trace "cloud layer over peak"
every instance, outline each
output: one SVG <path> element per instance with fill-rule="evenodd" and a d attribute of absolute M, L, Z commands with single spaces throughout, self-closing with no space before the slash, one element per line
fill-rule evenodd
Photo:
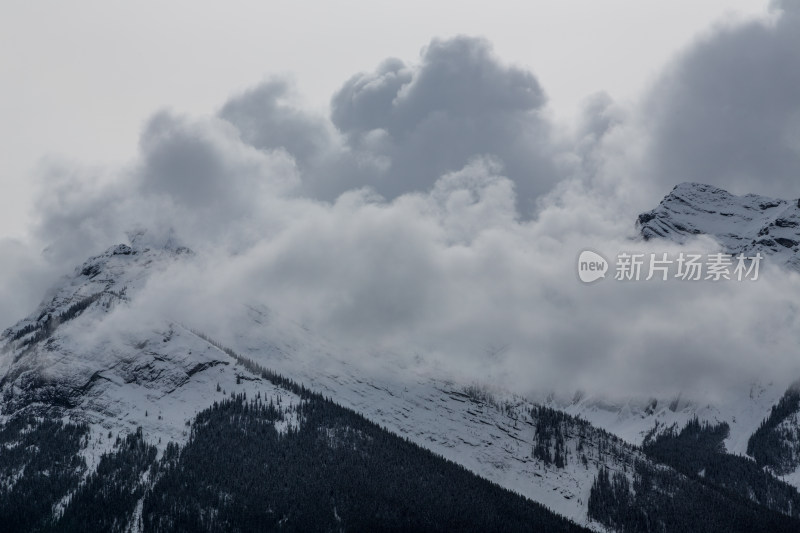
<path fill-rule="evenodd" d="M 172 232 L 198 253 L 196 262 L 155 279 L 139 304 L 144 315 L 172 317 L 209 331 L 226 324 L 225 304 L 249 301 L 264 303 L 363 354 L 372 350 L 418 357 L 426 364 L 527 392 L 549 387 L 644 394 L 706 388 L 717 394 L 761 375 L 800 376 L 794 352 L 800 328 L 791 295 L 799 276 L 769 268 L 758 284 L 660 283 L 581 285 L 574 270 L 578 252 L 588 247 L 610 256 L 620 251 L 673 252 L 675 244 L 633 241 L 635 215 L 650 208 L 678 182 L 690 179 L 753 192 L 793 196 L 800 167 L 792 134 L 797 107 L 795 72 L 800 72 L 795 13 L 787 11 L 771 23 L 757 22 L 716 30 L 677 59 L 641 106 L 624 108 L 602 93 L 588 99 L 577 125 L 569 131 L 550 122 L 544 91 L 533 73 L 501 62 L 485 39 L 464 37 L 431 41 L 414 64 L 387 58 L 372 71 L 351 76 L 331 98 L 330 118 L 301 108 L 288 82 L 273 78 L 226 101 L 214 117 L 194 118 L 163 111 L 151 118 L 142 132 L 138 157 L 108 180 L 68 165 L 52 166 L 44 176 L 36 235 L 49 251 L 32 281 L 39 285 L 59 265 L 81 263 L 87 256 L 125 239 L 126 230 L 141 227 Z M 0 243 L 21 262 L 30 253 L 11 243 Z M 692 244 L 699 251 L 713 251 L 716 244 L 702 239 Z M 3 309 L 5 322 L 20 318 L 18 309 Z"/>

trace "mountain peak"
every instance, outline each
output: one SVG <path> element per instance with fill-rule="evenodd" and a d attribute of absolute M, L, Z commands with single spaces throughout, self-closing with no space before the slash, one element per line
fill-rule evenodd
<path fill-rule="evenodd" d="M 752 194 L 736 195 L 717 187 L 699 183 L 685 182 L 674 187 L 655 209 L 638 215 L 637 223 L 641 236 L 646 240 L 661 238 L 682 244 L 695 236 L 706 235 L 714 238 L 727 253 L 753 256 L 759 252 L 766 256 L 775 256 L 778 262 L 800 271 L 800 201 L 791 201 Z"/>
<path fill-rule="evenodd" d="M 126 232 L 130 245 L 130 249 L 144 251 L 151 249 L 162 250 L 178 254 L 193 253 L 191 249 L 184 245 L 172 228 L 166 230 L 160 231 L 149 230 L 145 228 L 136 228 Z"/>
<path fill-rule="evenodd" d="M 101 312 L 108 312 L 117 302 L 127 300 L 129 295 L 141 287 L 154 271 L 166 268 L 180 258 L 193 256 L 195 252 L 180 244 L 173 234 L 166 238 L 154 238 L 142 231 L 129 236 L 130 244 L 119 243 L 108 248 L 102 253 L 91 257 L 75 268 L 72 273 L 61 278 L 58 283 L 47 292 L 43 300 L 32 313 L 4 331 L 0 337 L 0 342 L 6 352 L 29 346 L 32 340 L 43 336 L 47 337 L 63 322 L 65 317 L 71 317 L 78 311 L 82 313 L 91 308 L 96 308 Z"/>

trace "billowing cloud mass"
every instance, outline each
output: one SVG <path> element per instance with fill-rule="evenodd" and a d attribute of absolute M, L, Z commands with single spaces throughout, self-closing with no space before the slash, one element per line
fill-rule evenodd
<path fill-rule="evenodd" d="M 773 22 L 754 21 L 715 31 L 685 52 L 664 74 L 649 99 L 643 118 L 651 135 L 651 162 L 654 176 L 663 186 L 682 181 L 697 181 L 725 187 L 736 193 L 758 192 L 777 196 L 798 197 L 800 192 L 800 84 L 800 2 L 789 0 L 774 5 L 778 13 Z"/>
<path fill-rule="evenodd" d="M 293 107 L 290 90 L 285 82 L 272 80 L 227 101 L 219 115 L 239 129 L 243 141 L 259 149 L 284 148 L 293 156 L 304 173 L 303 192 L 313 197 L 330 200 L 355 187 L 367 186 L 390 200 L 408 192 L 426 190 L 444 173 L 460 169 L 475 155 L 492 155 L 502 160 L 506 175 L 514 181 L 522 213 L 527 215 L 533 208 L 533 200 L 550 189 L 564 174 L 557 163 L 559 152 L 553 141 L 551 126 L 541 115 L 546 100 L 543 90 L 533 74 L 523 69 L 505 65 L 493 54 L 490 44 L 482 39 L 459 37 L 444 41 L 435 39 L 422 51 L 419 64 L 407 65 L 398 59 L 387 59 L 372 72 L 356 74 L 331 98 L 331 123 Z"/>
<path fill-rule="evenodd" d="M 145 227 L 151 239 L 178 239 L 198 252 L 196 260 L 155 278 L 135 304 L 144 315 L 172 317 L 212 333 L 226 326 L 228 305 L 259 301 L 353 350 L 347 354 L 388 353 L 468 379 L 486 380 L 525 393 L 546 388 L 641 394 L 689 389 L 719 393 L 760 376 L 800 376 L 795 350 L 800 340 L 800 317 L 791 296 L 800 288 L 799 276 L 768 267 L 756 283 L 579 283 L 574 269 L 577 254 L 588 247 L 610 256 L 622 251 L 676 252 L 676 244 L 635 241 L 635 215 L 650 208 L 679 181 L 692 179 L 752 192 L 791 196 L 800 168 L 791 135 L 800 47 L 792 47 L 798 15 L 789 10 L 772 20 L 716 30 L 677 59 L 640 107 L 622 108 L 604 93 L 588 99 L 578 124 L 567 134 L 547 119 L 545 92 L 533 73 L 501 63 L 485 40 L 464 37 L 430 42 L 415 65 L 388 58 L 372 72 L 353 75 L 332 97 L 330 118 L 301 109 L 288 82 L 272 79 L 227 101 L 215 117 L 198 119 L 162 112 L 151 118 L 142 132 L 139 157 L 110 177 L 70 165 L 52 166 L 43 176 L 36 236 L 47 249 L 36 285 L 57 265 L 74 264 L 124 239 L 128 230 Z M 695 250 L 714 250 L 717 244 L 704 238 L 692 244 Z M 6 323 L 28 312 L 4 308 Z"/>
<path fill-rule="evenodd" d="M 390 199 L 408 191 L 428 188 L 439 175 L 461 168 L 468 159 L 476 154 L 496 155 L 504 162 L 506 175 L 514 180 L 523 213 L 530 209 L 530 200 L 547 191 L 558 178 L 550 125 L 539 115 L 546 101 L 544 93 L 536 78 L 530 72 L 500 64 L 493 56 L 489 44 L 482 40 L 461 37 L 446 41 L 435 40 L 423 51 L 421 63 L 413 68 L 396 59 L 387 60 L 372 73 L 360 74 L 348 80 L 332 99 L 332 120 L 354 150 L 372 152 L 388 162 L 385 174 L 368 183 Z"/>

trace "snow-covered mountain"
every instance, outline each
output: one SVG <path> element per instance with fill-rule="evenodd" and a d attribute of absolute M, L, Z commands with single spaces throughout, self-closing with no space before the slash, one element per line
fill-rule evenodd
<path fill-rule="evenodd" d="M 272 399 L 289 408 L 301 399 L 250 372 L 233 353 L 300 383 L 404 437 L 496 483 L 543 504 L 578 523 L 598 527 L 587 518 L 587 505 L 591 484 L 601 467 L 622 471 L 645 456 L 618 439 L 590 427 L 578 430 L 565 420 L 558 432 L 560 464 L 533 456 L 538 420 L 535 403 L 502 391 L 491 392 L 470 384 L 462 384 L 402 367 L 392 357 L 371 357 L 369 368 L 355 367 L 342 349 L 261 304 L 242 304 L 231 321 L 233 328 L 213 340 L 178 320 L 116 323 L 153 274 L 194 259 L 192 251 L 178 246 L 150 247 L 135 244 L 114 246 L 75 269 L 32 314 L 3 332 L 0 362 L 0 384 L 5 418 L 22 411 L 89 424 L 90 436 L 81 453 L 92 471 L 103 454 L 113 451 L 117 436 L 134 433 L 141 426 L 143 438 L 163 451 L 169 442 L 186 444 L 195 415 L 233 392 Z M 556 439 L 541 444 L 555 453 Z"/>
<path fill-rule="evenodd" d="M 120 244 L 85 262 L 52 291 L 35 312 L 3 332 L 0 356 L 0 386 L 5 417 L 19 411 L 64 415 L 71 420 L 90 424 L 90 445 L 82 451 L 91 469 L 115 443 L 106 434 L 124 435 L 142 427 L 145 437 L 163 447 L 170 441 L 184 442 L 188 434 L 187 426 L 198 412 L 221 398 L 239 382 L 237 390 L 277 397 L 280 393 L 286 403 L 297 399 L 262 382 L 256 388 L 253 381 L 243 381 L 239 376 L 244 373 L 231 357 L 183 327 L 173 323 L 127 324 L 125 328 L 105 328 L 117 306 L 126 306 L 154 273 L 189 259 L 193 253 L 184 247 L 168 245 L 154 248 Z"/>
<path fill-rule="evenodd" d="M 723 444 L 731 454 L 753 453 L 751 438 L 771 414 L 774 423 L 762 430 L 756 451 L 760 463 L 800 487 L 796 452 L 780 456 L 780 469 L 770 463 L 773 436 L 785 443 L 797 419 L 797 404 L 787 400 L 776 415 L 774 411 L 787 389 L 788 383 L 754 384 L 737 402 L 721 405 L 695 397 L 632 399 L 620 405 L 581 395 L 526 398 L 423 370 L 387 353 L 349 357 L 351 347 L 336 345 L 260 302 L 243 302 L 230 308 L 226 327 L 213 332 L 198 331 L 188 315 L 162 319 L 132 312 L 140 294 L 154 276 L 197 260 L 195 253 L 169 239 L 164 243 L 148 243 L 139 234 L 80 265 L 53 289 L 36 311 L 3 332 L 0 342 L 1 425 L 11 428 L 21 414 L 84 425 L 87 429 L 77 452 L 86 464 L 72 472 L 89 485 L 92 473 L 133 436 L 155 446 L 163 461 L 171 457 L 169 442 L 185 447 L 192 443 L 197 416 L 237 393 L 280 407 L 274 429 L 288 435 L 305 422 L 299 408 L 306 402 L 302 392 L 263 372 L 274 372 L 359 414 L 374 423 L 505 488 L 540 503 L 580 525 L 599 530 L 622 528 L 598 501 L 598 484 L 605 474 L 614 475 L 616 491 L 626 478 L 633 483 L 631 506 L 637 493 L 648 502 L 666 490 L 659 483 L 682 487 L 699 505 L 712 495 L 693 473 L 661 465 L 639 447 L 649 439 L 678 432 L 694 419 L 730 427 Z M 786 245 L 800 240 L 794 225 L 797 204 L 752 196 L 737 197 L 706 185 L 684 184 L 675 188 L 655 210 L 638 217 L 643 238 L 669 238 L 678 242 L 702 232 L 717 238 L 728 251 L 777 255 L 794 267 L 795 249 Z M 763 499 L 758 486 L 736 488 L 773 509 L 793 516 L 793 496 Z M 126 527 L 135 530 L 141 519 L 148 489 L 160 478 L 155 470 L 138 480 L 142 493 Z M 0 474 L 7 490 L 19 482 L 25 467 Z M 25 429 L 0 439 L 8 451 L 23 442 Z M 63 493 L 52 511 L 57 514 L 69 508 L 75 488 Z M 637 485 L 643 476 L 653 483 L 647 487 Z M 337 431 L 325 430 L 334 441 Z"/>
<path fill-rule="evenodd" d="M 759 252 L 766 256 L 770 256 L 793 269 L 800 269 L 800 200 L 781 200 L 751 194 L 736 196 L 722 189 L 700 183 L 683 183 L 678 185 L 651 211 L 639 215 L 637 222 L 642 237 L 646 239 L 663 238 L 679 243 L 684 243 L 693 236 L 708 235 L 716 239 L 728 253 L 752 257 Z"/>
<path fill-rule="evenodd" d="M 750 194 L 738 196 L 716 187 L 697 183 L 683 183 L 678 185 L 652 210 L 639 215 L 635 224 L 644 240 L 661 239 L 685 245 L 694 237 L 705 235 L 715 239 L 726 253 L 753 256 L 759 253 L 770 261 L 792 270 L 800 270 L 800 200 L 781 200 Z M 729 398 L 721 405 L 718 400 L 705 397 L 701 391 L 687 391 L 674 397 L 658 398 L 632 398 L 624 402 L 610 402 L 604 399 L 580 394 L 551 395 L 540 400 L 546 405 L 585 419 L 633 444 L 641 445 L 646 437 L 671 428 L 681 428 L 694 418 L 711 423 L 726 423 L 731 430 L 724 443 L 729 453 L 745 456 L 753 454 L 747 449 L 750 438 L 773 413 L 774 407 L 793 390 L 792 386 L 800 377 L 787 375 L 782 380 L 756 381 L 739 391 L 732 391 L 733 399 Z M 800 415 L 796 409 L 791 412 L 782 412 L 782 418 L 774 423 L 784 437 L 782 442 L 793 450 L 798 448 L 797 427 L 794 423 Z M 781 468 L 773 469 L 785 480 L 800 489 L 800 454 L 791 453 L 781 458 Z"/>
<path fill-rule="evenodd" d="M 711 423 L 727 423 L 730 428 L 730 434 L 725 440 L 726 449 L 730 453 L 745 455 L 749 438 L 784 394 L 792 381 L 787 378 L 784 382 L 752 383 L 750 387 L 739 391 L 733 400 L 727 399 L 724 405 L 719 405 L 718 400 L 685 394 L 679 394 L 673 397 L 659 398 L 631 398 L 621 403 L 587 395 L 575 395 L 571 398 L 561 398 L 551 395 L 540 403 L 587 420 L 594 425 L 620 437 L 625 441 L 635 445 L 641 445 L 647 436 L 671 428 L 681 428 L 694 418 Z"/>

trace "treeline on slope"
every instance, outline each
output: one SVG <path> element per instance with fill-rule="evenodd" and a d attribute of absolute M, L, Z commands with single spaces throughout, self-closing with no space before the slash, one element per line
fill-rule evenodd
<path fill-rule="evenodd" d="M 479 477 L 469 471 L 383 429 L 351 411 L 316 396 L 303 401 L 292 414 L 303 422 L 296 428 L 289 424 L 285 434 L 278 433 L 274 424 L 286 416 L 271 403 L 238 397 L 218 403 L 198 416 L 187 447 L 166 455 L 160 466 L 162 473 L 144 503 L 142 517 L 145 531 L 267 531 L 271 530 L 308 531 L 336 530 L 353 531 L 584 531 L 546 508 Z"/>
<path fill-rule="evenodd" d="M 21 414 L 11 418 L 0 430 L 0 532 L 59 532 L 63 531 L 98 532 L 125 531 L 134 507 L 144 494 L 147 468 L 155 468 L 156 448 L 144 442 L 141 429 L 123 439 L 117 438 L 115 451 L 102 455 L 96 471 L 84 479 L 87 466 L 79 451 L 87 446 L 89 434 L 88 426 L 66 423 L 57 418 Z"/>
<path fill-rule="evenodd" d="M 123 440 L 118 437 L 114 451 L 105 454 L 101 457 L 97 469 L 67 500 L 67 504 L 61 516 L 57 516 L 49 530 L 53 532 L 78 532 L 89 533 L 122 532 L 127 531 L 136 505 L 144 495 L 147 485 L 146 473 L 153 477 L 157 472 L 157 465 L 155 461 L 157 453 L 156 447 L 145 442 L 140 427 L 136 432 L 128 435 Z"/>
<path fill-rule="evenodd" d="M 629 446 L 616 436 L 600 428 L 594 427 L 586 420 L 546 406 L 533 406 L 530 411 L 530 416 L 535 422 L 535 433 L 532 444 L 532 456 L 547 465 L 563 468 L 572 462 L 580 462 L 585 468 L 590 462 L 603 464 L 610 460 L 617 464 L 633 467 L 635 453 Z"/>
<path fill-rule="evenodd" d="M 751 501 L 724 493 L 668 468 L 639 461 L 631 476 L 618 472 L 610 474 L 605 468 L 597 475 L 590 492 L 588 513 L 590 517 L 621 533 L 691 532 L 750 533 L 787 533 L 800 531 L 800 521 L 758 505 Z"/>
<path fill-rule="evenodd" d="M 694 419 L 680 433 L 670 432 L 645 443 L 643 449 L 652 460 L 662 462 L 665 466 L 638 460 L 632 472 L 612 472 L 604 468 L 599 472 L 592 486 L 588 503 L 588 512 L 590 517 L 620 532 L 714 532 L 771 533 L 800 531 L 800 520 L 780 513 L 773 509 L 781 509 L 793 512 L 797 494 L 793 488 L 764 473 L 754 464 L 746 466 L 747 459 L 725 456 L 721 443 L 727 434 L 727 426 L 702 425 Z M 728 467 L 732 472 L 723 472 Z"/>
<path fill-rule="evenodd" d="M 141 430 L 117 441 L 115 449 L 101 457 L 97 470 L 81 482 L 86 467 L 78 452 L 86 445 L 88 428 L 54 421 L 39 422 L 48 428 L 46 443 L 29 428 L 34 418 L 19 426 L 3 426 L 10 448 L 23 433 L 36 443 L 37 448 L 25 447 L 38 456 L 40 449 L 59 449 L 58 457 L 43 456 L 23 470 L 9 463 L 7 479 L 16 477 L 14 486 L 19 492 L 25 480 L 34 480 L 19 498 L 2 499 L 9 504 L 0 522 L 1 531 L 122 532 L 141 526 L 144 531 L 232 531 L 275 530 L 306 531 L 339 530 L 362 531 L 409 530 L 442 531 L 587 531 L 544 507 L 477 476 L 466 469 L 393 434 L 375 424 L 292 381 L 229 351 L 246 368 L 303 398 L 300 404 L 289 408 L 256 398 L 234 395 L 197 415 L 188 443 L 182 448 L 170 443 L 159 461 L 154 447 L 144 441 Z M 60 468 L 70 475 L 60 484 L 51 484 Z M 286 428 L 282 433 L 275 428 L 281 421 Z"/>
<path fill-rule="evenodd" d="M 533 442 L 532 455 L 547 465 L 553 464 L 557 468 L 565 468 L 567 461 L 567 454 L 565 439 L 566 424 L 568 415 L 560 411 L 539 406 L 533 408 L 531 414 L 536 421 L 535 427 L 536 431 Z M 578 439 L 578 446 L 582 444 L 583 439 Z"/>
<path fill-rule="evenodd" d="M 800 428 L 795 424 L 782 424 L 786 420 L 800 412 L 800 389 L 797 385 L 790 387 L 777 404 L 772 407 L 770 414 L 748 440 L 747 454 L 753 457 L 759 466 L 767 466 L 779 475 L 789 474 L 800 466 Z"/>
<path fill-rule="evenodd" d="M 0 428 L 0 531 L 10 532 L 21 531 L 42 531 L 51 525 L 54 506 L 79 484 L 87 467 L 79 452 L 86 442 L 89 427 L 50 419 L 20 414 L 9 419 Z"/>
<path fill-rule="evenodd" d="M 727 454 L 723 441 L 728 437 L 729 429 L 727 423 L 715 424 L 701 423 L 694 417 L 681 431 L 669 430 L 644 443 L 643 449 L 648 456 L 672 467 L 685 475 L 709 486 L 718 488 L 723 492 L 751 500 L 770 509 L 800 518 L 800 495 L 794 487 L 766 472 L 755 462 L 744 457 Z"/>

